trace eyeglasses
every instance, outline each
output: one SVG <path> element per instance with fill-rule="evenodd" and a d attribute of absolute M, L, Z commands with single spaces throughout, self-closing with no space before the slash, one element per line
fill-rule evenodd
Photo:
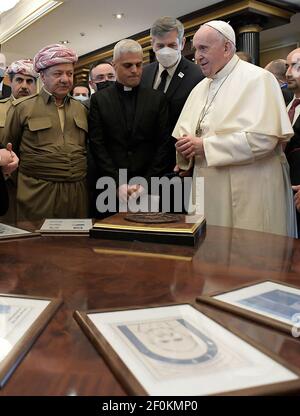
<path fill-rule="evenodd" d="M 106 74 L 108 75 L 102 75 L 96 76 L 96 77 L 91 79 L 91 81 L 96 83 L 98 82 L 102 82 L 106 80 L 106 79 L 111 80 L 115 80 L 115 75 L 113 74 Z"/>

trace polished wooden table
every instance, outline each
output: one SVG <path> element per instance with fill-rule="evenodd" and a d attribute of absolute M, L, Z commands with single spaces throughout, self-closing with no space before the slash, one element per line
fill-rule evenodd
<path fill-rule="evenodd" d="M 194 302 L 196 295 L 218 290 L 227 290 L 239 285 L 267 279 L 275 279 L 300 287 L 300 241 L 264 233 L 209 226 L 201 243 L 197 248 L 137 242 L 124 242 L 90 239 L 86 237 L 41 237 L 0 242 L 1 257 L 0 266 L 0 293 L 11 293 L 24 295 L 62 298 L 64 303 L 42 333 L 1 391 L 0 395 L 126 395 L 125 391 L 72 317 L 74 310 L 127 307 L 184 302 Z M 201 310 L 207 312 L 221 322 L 239 330 L 300 369 L 300 340 L 279 332 L 201 304 Z M 154 253 L 157 257 L 142 256 L 143 252 Z M 160 257 L 166 253 L 170 258 Z"/>

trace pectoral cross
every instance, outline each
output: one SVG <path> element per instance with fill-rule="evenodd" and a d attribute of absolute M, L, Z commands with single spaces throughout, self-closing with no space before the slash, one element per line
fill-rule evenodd
<path fill-rule="evenodd" d="M 195 135 L 197 137 L 201 137 L 202 133 L 202 130 L 200 121 L 199 121 L 196 128 Z"/>

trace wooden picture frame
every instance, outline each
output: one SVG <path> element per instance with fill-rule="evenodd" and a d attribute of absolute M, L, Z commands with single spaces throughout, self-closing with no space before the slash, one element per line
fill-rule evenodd
<path fill-rule="evenodd" d="M 0 294 L 0 384 L 0 388 L 3 387 L 29 350 L 33 344 L 57 310 L 63 301 L 59 299 L 41 297 L 37 297 L 9 294 Z"/>
<path fill-rule="evenodd" d="M 0 241 L 5 241 L 15 239 L 26 238 L 39 237 L 41 233 L 35 231 L 33 232 L 2 223 L 0 223 Z"/>
<path fill-rule="evenodd" d="M 197 302 L 204 303 L 216 307 L 258 323 L 274 328 L 300 339 L 300 289 L 295 286 L 278 281 L 272 279 L 239 286 L 224 292 L 220 291 L 205 295 L 198 296 L 196 299 Z M 281 305 L 278 301 L 277 311 L 273 314 L 270 312 L 273 304 L 276 305 L 273 301 L 269 300 L 269 313 L 267 305 L 263 305 L 263 300 L 262 294 L 268 294 L 272 291 L 280 291 L 280 288 L 284 295 L 283 290 L 293 295 L 298 293 L 299 301 L 295 303 L 298 308 L 299 313 L 296 308 L 294 318 L 290 320 L 282 318 L 285 312 L 280 311 L 280 307 L 285 308 L 287 313 L 291 308 L 283 304 L 283 299 Z M 262 306 L 255 308 L 247 305 L 251 298 L 255 303 L 255 299 Z M 254 289 L 260 286 L 260 290 L 255 293 Z M 238 294 L 241 300 L 238 303 Z M 241 304 L 242 300 L 245 304 Z M 289 300 L 286 297 L 285 301 Z M 280 318 L 280 313 L 283 315 Z M 228 297 L 227 301 L 224 299 Z M 266 297 L 265 302 L 268 301 Z M 235 297 L 237 298 L 233 301 Z"/>
<path fill-rule="evenodd" d="M 279 357 L 240 334 L 224 327 L 191 304 L 176 304 L 171 305 L 89 311 L 74 311 L 74 318 L 129 394 L 136 395 L 244 395 L 263 395 L 292 393 L 300 390 L 300 374 L 298 369 L 293 368 Z M 168 336 L 170 341 L 166 348 L 161 346 L 168 341 Z M 253 368 L 253 361 L 256 365 L 257 376 Z"/>

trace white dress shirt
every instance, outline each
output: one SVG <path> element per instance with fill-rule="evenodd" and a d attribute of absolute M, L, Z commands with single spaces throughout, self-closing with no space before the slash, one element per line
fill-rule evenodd
<path fill-rule="evenodd" d="M 176 64 L 173 67 L 169 68 L 164 68 L 159 62 L 159 67 L 157 73 L 153 87 L 155 89 L 157 89 L 161 81 L 161 76 L 162 72 L 166 69 L 168 73 L 167 80 L 166 78 L 166 83 L 165 87 L 164 92 L 166 92 L 169 86 L 173 76 L 181 60 L 181 57 Z"/>

